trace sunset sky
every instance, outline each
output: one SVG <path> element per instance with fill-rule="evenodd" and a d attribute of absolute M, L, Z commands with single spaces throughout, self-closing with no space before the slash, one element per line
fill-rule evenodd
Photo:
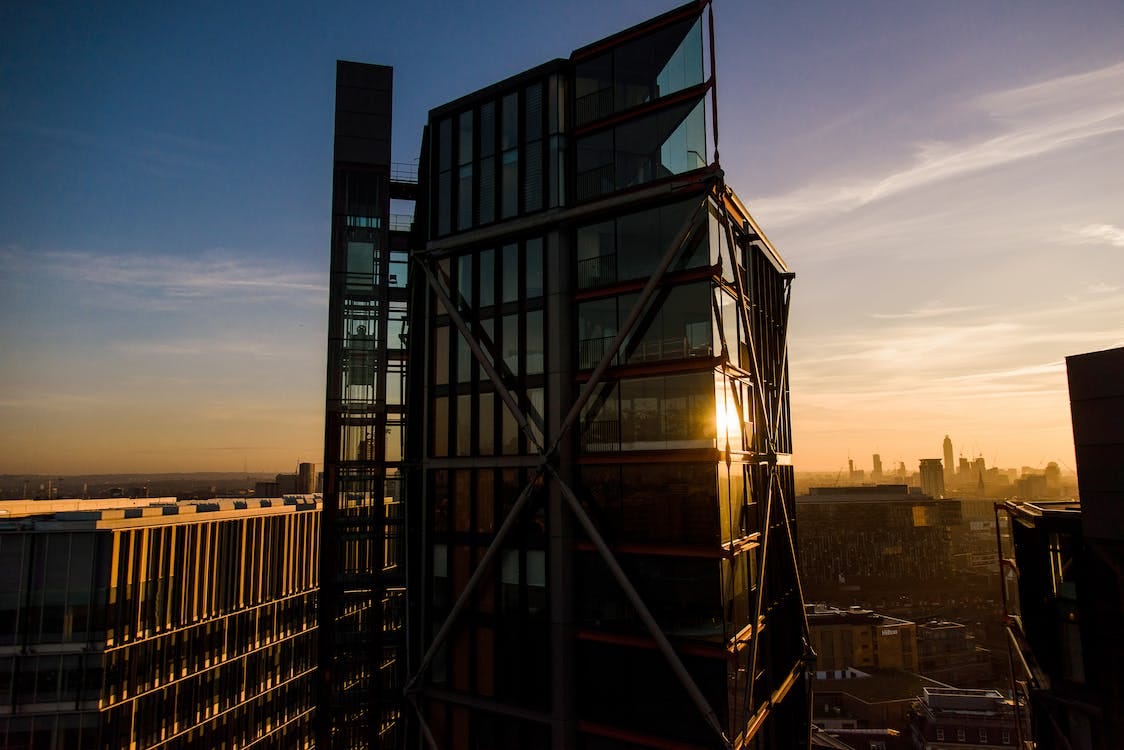
<path fill-rule="evenodd" d="M 0 473 L 291 470 L 298 460 L 321 462 L 322 448 L 334 72 L 337 57 L 395 66 L 395 160 L 413 162 L 428 109 L 673 7 L 639 0 L 539 4 L 507 0 L 492 3 L 65 3 L 0 3 Z M 1004 466 L 1074 465 L 1063 357 L 1124 344 L 1124 3 L 1004 1 L 754 3 L 716 0 L 720 149 L 727 178 L 796 272 L 790 348 L 796 468 L 836 470 L 850 457 L 867 470 L 874 451 L 888 464 L 939 456 L 946 432 L 958 452 Z"/>

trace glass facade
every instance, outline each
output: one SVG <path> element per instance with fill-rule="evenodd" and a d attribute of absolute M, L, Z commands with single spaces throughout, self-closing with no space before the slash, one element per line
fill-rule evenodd
<path fill-rule="evenodd" d="M 0 747 L 81 747 L 85 748 L 245 746 L 260 742 L 280 747 L 312 747 L 320 511 L 316 502 L 273 500 L 236 508 L 233 502 L 161 508 L 126 519 L 123 512 L 91 512 L 59 524 L 48 516 L 0 533 L 0 568 L 5 576 L 0 620 L 8 624 L 0 637 L 0 695 L 12 710 L 0 716 Z"/>
<path fill-rule="evenodd" d="M 411 508 L 421 502 L 419 614 L 408 626 L 418 645 L 410 680 L 421 727 L 441 747 L 654 747 L 719 739 L 761 748 L 808 734 L 803 608 L 797 576 L 785 337 L 791 273 L 709 162 L 712 79 L 707 74 L 705 23 L 700 7 L 691 4 L 613 38 L 430 112 L 428 242 L 413 254 L 430 283 L 411 312 L 411 329 L 424 339 L 412 372 L 412 398 L 420 486 L 411 486 Z"/>

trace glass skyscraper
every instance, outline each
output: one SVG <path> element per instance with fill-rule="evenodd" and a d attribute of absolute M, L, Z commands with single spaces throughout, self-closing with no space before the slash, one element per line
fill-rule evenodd
<path fill-rule="evenodd" d="M 433 110 L 423 139 L 411 255 L 406 393 L 405 524 L 408 655 L 395 708 L 401 731 L 428 748 L 808 747 L 809 735 L 808 638 L 797 567 L 787 370 L 787 315 L 792 273 L 730 188 L 718 164 L 709 4 L 695 2 Z M 330 533 L 332 492 L 325 490 L 325 533 Z"/>

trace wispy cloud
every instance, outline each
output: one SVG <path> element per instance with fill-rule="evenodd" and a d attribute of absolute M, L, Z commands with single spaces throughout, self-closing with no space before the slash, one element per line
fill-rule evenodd
<path fill-rule="evenodd" d="M 1124 130 L 1124 98 L 1115 94 L 1124 89 L 1124 63 L 1077 75 L 1054 78 L 1033 85 L 984 95 L 969 104 L 977 114 L 1004 128 L 1000 134 L 979 140 L 955 142 L 932 141 L 915 144 L 912 162 L 879 175 L 864 175 L 827 185 L 816 182 L 787 194 L 755 200 L 750 208 L 772 227 L 843 213 L 922 186 L 1050 153 L 1084 140 Z"/>
<path fill-rule="evenodd" d="M 239 299 L 274 298 L 279 296 L 312 297 L 319 303 L 326 299 L 327 288 L 322 275 L 257 264 L 243 259 L 212 257 L 190 259 L 161 255 L 100 254 L 87 252 L 49 251 L 34 254 L 10 249 L 0 252 L 0 267 L 12 272 L 38 272 L 62 279 L 105 287 L 124 288 L 135 291 L 146 291 L 168 297 L 201 299 L 237 295 Z"/>
<path fill-rule="evenodd" d="M 1079 228 L 1074 231 L 1074 241 L 1085 244 L 1107 245 L 1124 248 L 1124 228 L 1109 224 L 1091 224 Z"/>
<path fill-rule="evenodd" d="M 112 345 L 115 350 L 124 353 L 152 356 L 198 356 L 235 355 L 268 358 L 284 356 L 287 352 L 282 348 L 272 347 L 261 341 L 255 340 L 224 340 L 183 339 L 170 341 L 159 341 L 137 340 L 116 342 Z"/>
<path fill-rule="evenodd" d="M 978 306 L 960 306 L 934 307 L 922 307 L 898 313 L 868 313 L 869 317 L 880 319 L 922 319 L 955 315 L 960 313 L 977 311 L 985 308 Z"/>
<path fill-rule="evenodd" d="M 63 125 L 46 124 L 35 122 L 16 122 L 7 124 L 4 129 L 20 134 L 54 141 L 82 150 L 98 151 L 113 154 L 147 171 L 164 176 L 181 176 L 184 169 L 216 173 L 224 169 L 222 157 L 224 149 L 215 144 L 192 136 L 168 132 L 147 130 L 107 133 L 96 130 L 86 130 Z"/>

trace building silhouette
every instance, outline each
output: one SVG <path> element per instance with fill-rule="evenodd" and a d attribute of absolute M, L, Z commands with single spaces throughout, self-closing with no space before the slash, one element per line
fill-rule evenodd
<path fill-rule="evenodd" d="M 943 464 L 944 476 L 946 484 L 951 484 L 954 477 L 954 460 L 953 445 L 950 436 L 946 435 L 943 442 Z"/>
<path fill-rule="evenodd" d="M 1058 748 L 1101 750 L 1117 747 L 1124 732 L 1124 650 L 1119 629 L 1124 611 L 1124 486 L 1121 475 L 1124 453 L 1124 348 L 1072 356 L 1066 358 L 1081 503 L 1062 501 L 1010 501 L 996 505 L 997 523 L 1005 517 L 1011 532 L 1011 547 L 1001 550 L 1006 575 L 1003 590 L 1014 670 L 1012 686 L 1030 715 L 1031 734 L 1039 750 Z"/>
<path fill-rule="evenodd" d="M 939 498 L 943 497 L 945 493 L 945 487 L 944 476 L 941 459 L 936 458 L 920 459 L 920 483 L 922 492 L 930 497 Z"/>
<path fill-rule="evenodd" d="M 343 62 L 337 63 L 324 466 L 324 500 L 319 615 L 320 624 L 317 747 L 402 747 L 401 701 L 405 663 L 406 568 L 404 554 L 404 473 L 402 467 L 405 415 L 407 279 L 409 222 L 390 215 L 391 198 L 410 200 L 416 189 L 416 175 L 391 164 L 392 71 L 390 67 Z"/>
<path fill-rule="evenodd" d="M 377 271 L 358 279 L 352 263 L 358 216 L 340 194 L 369 176 L 374 196 L 394 195 L 389 161 L 390 69 L 341 62 L 337 82 L 336 169 L 325 491 L 321 642 L 321 739 L 326 747 L 399 747 L 404 739 L 432 748 L 800 747 L 809 744 L 808 632 L 797 567 L 786 343 L 792 272 L 730 188 L 718 164 L 709 3 L 692 3 L 430 111 L 419 160 L 409 273 L 391 274 L 406 288 L 370 305 L 360 334 L 357 302 L 384 295 Z M 363 214 L 377 264 L 381 247 L 397 248 L 382 197 Z M 399 355 L 377 316 L 408 308 L 408 348 Z M 377 443 L 382 417 L 405 425 L 405 452 L 397 455 Z M 341 157 L 341 136 L 369 127 L 380 141 L 367 152 Z M 379 394 L 383 362 L 404 372 L 406 403 Z M 392 597 L 406 597 L 403 619 L 378 608 Z M 341 111 L 344 85 L 369 91 Z M 356 361 L 378 363 L 371 375 L 355 373 Z M 403 499 L 406 513 L 386 511 Z"/>
<path fill-rule="evenodd" d="M 318 499 L 306 497 L 176 503 L 174 499 L 135 501 L 56 501 L 49 503 L 3 503 L 0 536 L 0 748 L 117 748 L 310 747 L 316 661 L 315 609 L 320 510 Z"/>

